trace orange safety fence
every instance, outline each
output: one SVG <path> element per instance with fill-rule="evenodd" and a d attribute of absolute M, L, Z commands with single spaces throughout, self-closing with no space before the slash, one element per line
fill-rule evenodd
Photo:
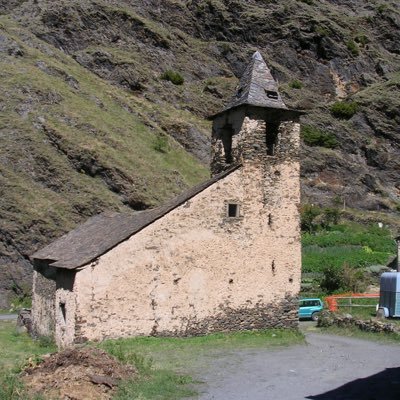
<path fill-rule="evenodd" d="M 333 311 L 333 312 L 338 310 L 338 307 L 337 300 L 341 298 L 379 298 L 379 293 L 365 294 L 367 293 L 351 293 L 349 294 L 332 295 L 327 297 L 326 296 L 325 300 L 328 306 L 329 311 Z"/>

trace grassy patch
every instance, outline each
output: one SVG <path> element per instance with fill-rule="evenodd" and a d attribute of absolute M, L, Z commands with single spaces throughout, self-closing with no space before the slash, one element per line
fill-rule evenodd
<path fill-rule="evenodd" d="M 32 365 L 36 363 L 41 359 L 41 355 L 56 351 L 54 344 L 50 341 L 45 339 L 39 340 L 34 340 L 25 333 L 18 333 L 15 326 L 15 321 L 0 321 L 0 400 L 42 400 L 41 396 L 32 396 L 26 391 L 17 374 L 20 372 L 21 368 L 28 364 Z"/>
<path fill-rule="evenodd" d="M 379 298 L 373 298 L 357 299 L 357 298 L 349 300 L 350 299 L 340 299 L 340 297 L 337 301 L 339 311 L 342 313 L 347 313 L 355 317 L 353 318 L 367 320 L 376 317 L 376 306 L 379 302 Z"/>
<path fill-rule="evenodd" d="M 293 330 L 277 330 L 270 330 L 211 334 L 206 336 L 186 338 L 165 338 L 143 337 L 103 341 L 99 346 L 118 358 L 122 362 L 134 365 L 138 370 L 139 378 L 131 381 L 127 381 L 121 384 L 115 398 L 119 400 L 128 399 L 150 399 L 171 400 L 196 395 L 193 386 L 194 382 L 190 375 L 195 372 L 197 368 L 206 368 L 213 359 L 226 352 L 249 348 L 264 348 L 290 345 L 304 342 L 304 337 L 300 332 Z M 44 340 L 35 341 L 25 334 L 18 334 L 15 329 L 15 321 L 1 321 L 0 326 L 0 370 L 2 378 L 0 380 L 0 400 L 28 399 L 23 386 L 16 375 L 25 363 L 35 364 L 43 354 L 55 351 L 54 345 Z"/>
<path fill-rule="evenodd" d="M 194 383 L 189 375 L 199 368 L 206 368 L 212 359 L 217 357 L 224 352 L 243 348 L 270 347 L 283 346 L 303 342 L 304 338 L 298 331 L 284 330 L 266 330 L 262 331 L 211 334 L 206 336 L 187 338 L 165 338 L 143 337 L 104 341 L 100 346 L 107 351 L 125 363 L 130 363 L 136 366 L 139 372 L 139 380 L 127 382 L 120 388 L 116 398 L 121 399 L 137 398 L 144 399 L 175 399 L 195 394 L 189 385 Z"/>
<path fill-rule="evenodd" d="M 391 343 L 400 344 L 400 335 L 395 333 L 377 333 L 361 331 L 361 330 L 355 327 L 337 327 L 333 326 L 329 327 L 320 328 L 321 332 L 331 334 L 337 335 L 357 338 L 362 339 L 387 343 Z"/>
<path fill-rule="evenodd" d="M 147 375 L 141 375 L 140 379 L 125 382 L 120 386 L 114 400 L 147 399 L 154 399 L 173 400 L 190 396 L 193 396 L 197 393 L 187 385 L 193 383 L 193 380 L 189 376 L 177 374 L 171 371 L 163 370 L 155 370 Z"/>
<path fill-rule="evenodd" d="M 16 374 L 11 372 L 6 373 L 1 375 L 0 380 L 0 399 L 3 400 L 44 400 L 43 396 L 37 395 L 30 395 L 21 382 L 18 378 Z"/>
<path fill-rule="evenodd" d="M 174 369 L 184 371 L 193 364 L 193 360 L 196 356 L 233 349 L 255 347 L 268 347 L 288 345 L 302 341 L 302 336 L 297 331 L 276 329 L 276 330 L 247 331 L 231 333 L 217 333 L 199 337 L 179 338 L 165 338 L 143 337 L 123 339 L 111 340 L 106 341 L 101 344 L 102 348 L 119 358 L 121 353 L 125 357 L 124 362 L 135 361 L 136 357 L 150 358 L 154 366 L 158 368 L 172 367 Z"/>
<path fill-rule="evenodd" d="M 0 371 L 12 368 L 18 370 L 21 366 L 25 364 L 28 358 L 35 359 L 41 355 L 51 352 L 55 352 L 56 348 L 51 342 L 44 340 L 33 340 L 30 336 L 25 333 L 18 333 L 15 326 L 15 321 L 0 321 Z"/>
<path fill-rule="evenodd" d="M 351 307 L 349 299 L 341 299 L 337 299 L 338 309 L 340 313 L 346 313 L 351 314 L 353 318 L 357 319 L 364 320 L 376 319 L 376 306 L 379 302 L 379 298 L 366 298 L 356 299 L 358 298 L 351 299 Z M 381 321 L 386 322 L 391 324 L 400 325 L 400 318 L 388 318 Z"/>

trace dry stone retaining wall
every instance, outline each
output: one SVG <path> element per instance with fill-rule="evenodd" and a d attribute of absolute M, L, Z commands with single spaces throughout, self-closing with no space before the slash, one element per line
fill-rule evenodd
<path fill-rule="evenodd" d="M 318 322 L 318 326 L 323 327 L 335 326 L 342 327 L 356 327 L 363 331 L 379 333 L 396 333 L 400 334 L 400 327 L 394 324 L 388 322 L 384 322 L 373 320 L 361 320 L 354 318 L 349 314 L 340 314 L 325 311 L 320 314 Z"/>

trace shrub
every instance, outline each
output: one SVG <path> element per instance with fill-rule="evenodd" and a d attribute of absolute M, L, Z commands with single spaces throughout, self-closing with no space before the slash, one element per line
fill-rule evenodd
<path fill-rule="evenodd" d="M 384 13 L 388 8 L 388 5 L 386 4 L 380 4 L 377 8 L 377 12 L 380 14 Z"/>
<path fill-rule="evenodd" d="M 305 144 L 309 146 L 318 146 L 328 148 L 334 148 L 338 146 L 338 142 L 335 136 L 331 133 L 323 132 L 317 128 L 308 125 L 304 125 L 301 129 L 301 136 Z"/>
<path fill-rule="evenodd" d="M 181 74 L 172 70 L 168 69 L 161 75 L 161 79 L 169 81 L 176 85 L 181 85 L 184 83 L 184 79 Z"/>
<path fill-rule="evenodd" d="M 365 274 L 363 270 L 350 266 L 347 262 L 342 267 L 341 274 L 342 278 L 342 289 L 345 291 L 350 291 L 354 293 L 362 292 L 366 290 L 367 284 Z"/>
<path fill-rule="evenodd" d="M 169 145 L 168 140 L 166 136 L 165 136 L 160 135 L 156 137 L 153 146 L 154 150 L 155 150 L 162 153 L 167 153 L 169 149 Z"/>
<path fill-rule="evenodd" d="M 332 105 L 330 109 L 332 115 L 338 118 L 345 119 L 349 119 L 357 112 L 358 108 L 358 104 L 354 102 L 348 102 L 344 101 L 342 102 L 337 102 Z"/>
<path fill-rule="evenodd" d="M 346 44 L 347 48 L 351 53 L 354 56 L 358 56 L 360 52 L 358 46 L 353 40 L 348 40 Z"/>
<path fill-rule="evenodd" d="M 233 51 L 230 43 L 228 42 L 223 42 L 219 44 L 220 50 L 222 54 L 222 55 L 226 55 L 232 52 Z"/>
<path fill-rule="evenodd" d="M 290 82 L 289 86 L 294 89 L 301 89 L 303 86 L 302 82 L 298 80 L 294 80 Z"/>
<path fill-rule="evenodd" d="M 323 277 L 320 285 L 322 289 L 330 293 L 337 291 L 349 291 L 355 293 L 364 291 L 366 288 L 366 279 L 363 271 L 354 267 L 350 266 L 348 263 L 344 263 L 341 268 L 333 266 L 328 266 L 323 269 Z"/>
<path fill-rule="evenodd" d="M 369 43 L 369 38 L 364 34 L 360 34 L 355 37 L 355 41 L 363 47 L 367 44 Z"/>
<path fill-rule="evenodd" d="M 318 216 L 322 213 L 321 212 L 320 208 L 313 205 L 305 204 L 307 205 L 304 205 L 301 211 L 301 229 L 304 231 L 311 233 L 315 231 L 317 227 L 317 226 L 314 222 L 317 216 Z"/>
<path fill-rule="evenodd" d="M 329 36 L 330 32 L 328 28 L 324 26 L 318 25 L 317 25 L 315 29 L 315 31 L 318 35 L 322 37 L 326 37 Z"/>
<path fill-rule="evenodd" d="M 323 227 L 327 228 L 333 225 L 337 225 L 339 222 L 341 214 L 340 210 L 337 208 L 325 208 L 323 211 L 323 218 L 322 223 L 321 223 Z"/>
<path fill-rule="evenodd" d="M 342 288 L 342 278 L 341 274 L 340 269 L 334 266 L 331 265 L 327 266 L 323 269 L 323 277 L 320 284 L 321 289 L 325 290 L 327 293 L 331 293 L 336 291 Z"/>

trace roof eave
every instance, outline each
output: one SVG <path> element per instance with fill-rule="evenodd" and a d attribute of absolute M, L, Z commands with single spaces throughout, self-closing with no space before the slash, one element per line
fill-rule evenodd
<path fill-rule="evenodd" d="M 229 108 L 227 108 L 218 112 L 207 117 L 207 119 L 212 121 L 213 120 L 217 117 L 223 114 L 237 109 L 241 107 L 252 107 L 269 110 L 275 110 L 278 112 L 286 112 L 291 114 L 292 115 L 300 117 L 301 116 L 307 114 L 307 112 L 303 110 L 298 110 L 280 107 L 267 107 L 259 105 L 257 105 L 249 103 L 242 103 Z"/>

